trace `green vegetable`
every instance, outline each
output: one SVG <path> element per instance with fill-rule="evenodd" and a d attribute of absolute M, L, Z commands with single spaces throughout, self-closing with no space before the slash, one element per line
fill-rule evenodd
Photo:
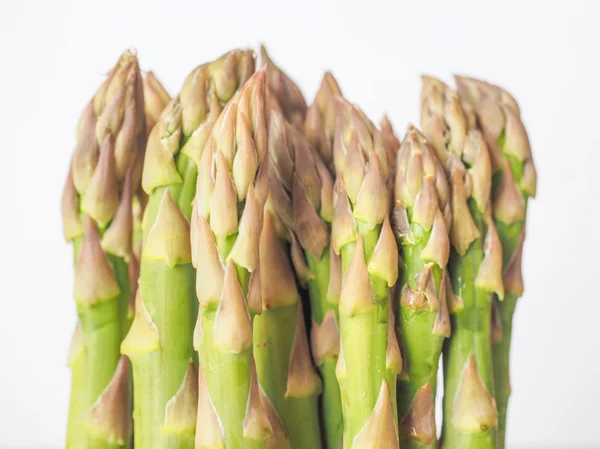
<path fill-rule="evenodd" d="M 336 169 L 336 194 L 331 241 L 335 253 L 341 255 L 342 269 L 342 281 L 339 299 L 339 322 L 341 345 L 336 371 L 340 385 L 344 423 L 343 446 L 349 448 L 384 447 L 398 447 L 396 393 L 396 381 L 402 362 L 394 328 L 394 316 L 390 299 L 390 289 L 396 282 L 398 275 L 398 251 L 389 218 L 389 200 L 387 182 L 392 173 L 389 157 L 379 132 L 357 107 L 338 97 L 339 112 L 334 144 L 334 161 Z"/>
<path fill-rule="evenodd" d="M 149 197 L 142 224 L 142 251 L 134 321 L 121 349 L 132 361 L 134 384 L 134 443 L 137 448 L 193 448 L 196 431 L 198 396 L 196 357 L 192 343 L 192 338 L 197 311 L 189 220 L 191 216 L 199 163 L 208 137 L 225 103 L 229 101 L 254 70 L 254 61 L 251 52 L 235 50 L 212 62 L 199 66 L 187 78 L 178 97 L 169 104 L 150 133 L 143 166 L 142 186 Z"/>
<path fill-rule="evenodd" d="M 128 272 L 128 262 L 132 256 L 132 196 L 140 180 L 136 175 L 135 162 L 143 151 L 146 134 L 141 76 L 136 55 L 125 51 L 83 113 L 78 128 L 78 138 L 64 192 L 62 207 L 65 239 L 73 243 L 75 264 L 75 283 L 74 290 L 81 334 L 77 333 L 72 347 L 70 361 L 73 372 L 73 381 L 67 443 L 68 447 L 104 448 L 129 447 L 131 434 L 129 363 L 120 358 L 119 347 L 129 325 L 127 314 L 130 297 L 130 282 Z"/>
<path fill-rule="evenodd" d="M 396 291 L 396 318 L 401 337 L 404 359 L 407 364 L 400 378 L 398 396 L 401 448 L 436 448 L 435 398 L 439 360 L 441 355 L 444 339 L 450 336 L 450 321 L 446 300 L 447 273 L 446 268 L 450 250 L 448 231 L 450 224 L 449 188 L 444 169 L 418 130 L 410 126 L 399 150 L 395 187 L 394 225 L 403 260 L 401 275 L 401 286 Z"/>
<path fill-rule="evenodd" d="M 211 132 L 199 166 L 199 174 L 192 224 L 192 241 L 194 265 L 197 269 L 197 293 L 200 306 L 194 337 L 194 345 L 199 354 L 202 369 L 198 415 L 198 423 L 202 430 L 196 433 L 196 448 L 223 447 L 227 449 L 250 448 L 266 448 L 268 439 L 278 436 L 270 419 L 270 414 L 257 380 L 253 351 L 253 336 L 252 323 L 254 316 L 262 312 L 261 272 L 258 255 L 262 250 L 263 207 L 268 191 L 268 180 L 265 160 L 267 153 L 267 133 L 265 111 L 265 72 L 261 70 L 253 75 L 222 111 Z"/>
<path fill-rule="evenodd" d="M 496 313 L 494 322 L 493 345 L 495 388 L 495 395 L 498 412 L 498 449 L 504 449 L 505 443 L 507 409 L 510 392 L 509 369 L 512 328 L 512 319 L 518 298 L 523 294 L 523 282 L 521 272 L 521 263 L 528 198 L 535 196 L 537 176 L 526 131 L 520 117 L 520 110 L 514 98 L 501 88 L 475 79 L 456 76 L 458 91 L 465 103 L 471 105 L 477 116 L 479 125 L 491 151 L 494 182 L 492 194 L 493 204 L 493 214 L 503 250 L 503 269 L 506 294 L 503 301 L 496 297 L 494 304 Z"/>
<path fill-rule="evenodd" d="M 439 81 L 425 76 L 422 97 L 422 129 L 448 173 L 452 219 L 450 236 L 451 248 L 449 270 L 451 282 L 446 291 L 451 316 L 452 334 L 444 350 L 444 371 L 445 377 L 443 442 L 445 449 L 491 449 L 495 447 L 497 418 L 496 406 L 492 395 L 494 391 L 491 334 L 491 313 L 493 292 L 503 298 L 502 267 L 502 249 L 491 214 L 490 198 L 492 174 L 489 152 L 482 135 L 476 130 L 467 128 L 474 123 L 464 111 L 457 94 Z"/>

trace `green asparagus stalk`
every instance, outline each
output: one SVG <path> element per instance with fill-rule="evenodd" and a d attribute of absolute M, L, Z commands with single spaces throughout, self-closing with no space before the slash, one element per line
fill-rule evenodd
<path fill-rule="evenodd" d="M 269 56 L 263 44 L 260 48 L 260 61 L 262 65 L 266 66 L 267 72 L 267 94 L 269 98 L 267 100 L 268 110 L 275 109 L 281 111 L 286 119 L 299 129 L 303 129 L 305 117 L 307 112 L 307 104 L 300 90 L 290 77 L 278 68 Z"/>
<path fill-rule="evenodd" d="M 178 97 L 171 101 L 150 133 L 143 167 L 142 186 L 149 197 L 142 224 L 142 249 L 139 286 L 137 292 L 134 322 L 120 350 L 132 361 L 134 384 L 134 443 L 137 448 L 175 448 L 182 449 L 194 447 L 198 399 L 197 371 L 192 339 L 197 310 L 194 285 L 195 273 L 191 263 L 192 255 L 189 224 L 199 164 L 207 138 L 223 107 L 254 70 L 254 60 L 250 51 L 233 51 L 212 62 L 199 66 L 187 78 Z"/>
<path fill-rule="evenodd" d="M 398 154 L 395 188 L 395 204 L 393 212 L 394 227 L 402 254 L 401 287 L 396 290 L 396 317 L 401 336 L 403 352 L 406 367 L 398 385 L 398 404 L 400 420 L 400 444 L 401 448 L 436 448 L 435 397 L 438 369 L 444 339 L 450 336 L 450 321 L 446 300 L 446 270 L 450 249 L 448 231 L 451 219 L 449 197 L 449 189 L 444 170 L 422 135 L 410 125 Z"/>
<path fill-rule="evenodd" d="M 492 195 L 493 201 L 493 214 L 503 250 L 503 266 L 505 293 L 504 301 L 495 300 L 496 321 L 491 322 L 494 326 L 493 345 L 495 388 L 495 395 L 498 412 L 498 448 L 503 449 L 505 444 L 507 409 L 510 392 L 509 369 L 512 319 L 518 298 L 523 294 L 523 283 L 521 271 L 521 261 L 528 199 L 536 194 L 536 172 L 527 135 L 520 117 L 519 107 L 513 97 L 500 88 L 478 80 L 457 76 L 456 80 L 459 94 L 463 101 L 471 105 L 476 114 L 480 128 L 493 155 L 494 182 Z"/>
<path fill-rule="evenodd" d="M 343 419 L 339 386 L 335 373 L 335 368 L 339 354 L 339 338 L 338 307 L 341 282 L 341 259 L 333 250 L 330 244 L 331 223 L 333 216 L 333 181 L 331 173 L 335 170 L 333 162 L 333 147 L 337 116 L 335 96 L 342 96 L 338 83 L 330 72 L 326 72 L 314 101 L 307 111 L 304 127 L 304 135 L 314 150 L 304 150 L 302 155 L 312 155 L 308 164 L 304 163 L 298 164 L 298 176 L 285 181 L 293 199 L 293 210 L 295 231 L 304 250 L 304 256 L 308 264 L 307 279 L 312 315 L 311 336 L 312 353 L 323 381 L 323 391 L 320 401 L 319 411 L 323 429 L 324 442 L 327 449 L 337 449 L 341 446 L 343 431 Z M 286 157 L 278 164 L 283 167 L 277 171 L 284 172 Z M 294 184 L 294 178 L 299 181 Z"/>
<path fill-rule="evenodd" d="M 449 176 L 452 222 L 450 235 L 451 249 L 449 268 L 451 282 L 446 291 L 451 317 L 452 333 L 444 351 L 445 378 L 443 439 L 445 449 L 493 449 L 496 441 L 497 411 L 493 396 L 494 391 L 491 334 L 491 313 L 493 292 L 503 298 L 502 267 L 502 249 L 491 213 L 490 199 L 492 170 L 488 149 L 480 132 L 467 126 L 472 122 L 462 108 L 458 95 L 441 82 L 425 76 L 422 94 L 422 128 Z"/>
<path fill-rule="evenodd" d="M 272 165 L 270 169 L 271 191 L 275 212 L 274 217 L 279 218 L 280 226 L 289 232 L 288 238 L 291 242 L 291 258 L 298 276 L 308 287 L 310 293 L 312 318 L 311 335 L 313 353 L 320 368 L 324 382 L 328 382 L 329 390 L 324 391 L 321 410 L 326 444 L 336 443 L 336 448 L 340 446 L 342 428 L 341 403 L 338 384 L 335 375 L 335 365 L 339 352 L 339 333 L 337 327 L 337 304 L 327 302 L 330 275 L 329 232 L 333 209 L 333 183 L 330 174 L 318 155 L 298 129 L 285 120 L 281 113 L 272 110 L 269 122 L 269 151 Z M 322 385 L 313 369 L 309 354 L 290 348 L 286 350 L 300 353 L 306 360 L 300 365 L 307 371 L 303 375 L 307 389 L 303 399 L 295 399 L 307 412 L 303 422 L 298 422 L 299 413 L 288 413 L 283 419 L 284 424 L 295 429 L 295 437 L 290 439 L 293 447 L 321 447 L 317 402 L 317 396 Z M 270 314 L 264 310 L 260 320 L 267 324 Z M 300 343 L 307 348 L 306 342 L 298 339 L 306 336 L 296 335 L 296 344 Z M 265 358 L 264 372 L 268 376 L 269 360 Z M 287 355 L 280 363 L 292 365 Z M 285 326 L 278 325 L 281 332 L 290 333 Z M 275 324 L 268 327 L 275 329 Z M 324 372 L 326 365 L 329 370 Z"/>
<path fill-rule="evenodd" d="M 254 319 L 255 354 L 257 366 L 258 380 L 282 425 L 282 431 L 293 448 L 321 448 L 318 408 L 318 398 L 322 388 L 322 383 L 312 365 L 306 335 L 306 328 L 310 321 L 304 321 L 305 316 L 310 317 L 310 307 L 307 288 L 307 276 L 309 272 L 294 230 L 291 193 L 282 183 L 275 156 L 286 154 L 288 158 L 286 175 L 292 176 L 294 158 L 289 159 L 286 137 L 289 129 L 296 127 L 295 135 L 303 139 L 299 130 L 306 114 L 306 104 L 300 90 L 289 77 L 273 64 L 262 46 L 260 59 L 266 65 L 269 148 L 271 169 L 269 171 L 270 191 L 265 208 L 265 239 L 261 240 L 261 267 L 266 264 L 267 270 L 261 268 L 261 276 L 268 279 L 282 279 L 279 287 L 269 287 L 263 294 L 263 313 Z M 302 290 L 298 290 L 289 261 L 293 263 Z M 263 248 L 262 243 L 271 240 L 279 240 L 278 244 L 272 243 Z M 272 297 L 276 289 L 280 290 L 279 299 Z"/>
<path fill-rule="evenodd" d="M 402 362 L 394 328 L 394 316 L 390 299 L 390 288 L 395 285 L 398 275 L 398 251 L 389 218 L 389 202 L 387 182 L 392 170 L 380 133 L 358 108 L 337 96 L 339 109 L 334 144 L 334 159 L 337 175 L 331 240 L 335 253 L 341 255 L 342 269 L 342 281 L 339 299 L 339 321 L 341 344 L 336 373 L 340 385 L 344 423 L 343 446 L 349 448 L 398 448 L 396 393 L 396 381 Z"/>
<path fill-rule="evenodd" d="M 199 165 L 199 173 L 192 222 L 192 258 L 197 271 L 197 295 L 200 306 L 194 336 L 194 346 L 199 354 L 202 371 L 199 377 L 198 428 L 195 448 L 266 448 L 270 436 L 282 437 L 269 419 L 270 414 L 257 380 L 253 351 L 252 319 L 263 310 L 264 292 L 276 283 L 277 279 L 264 279 L 262 273 L 262 251 L 263 209 L 268 191 L 267 164 L 263 163 L 267 155 L 267 133 L 265 111 L 265 70 L 260 70 L 251 77 L 225 108 L 217 120 L 210 134 Z M 283 441 L 272 442 L 278 447 Z M 286 293 L 273 291 L 273 295 Z"/>
<path fill-rule="evenodd" d="M 119 347 L 128 327 L 127 312 L 130 294 L 128 262 L 132 254 L 132 194 L 139 182 L 134 166 L 144 144 L 146 136 L 141 75 L 136 56 L 125 51 L 84 111 L 78 126 L 78 141 L 72 160 L 63 195 L 62 208 L 65 239 L 73 243 L 75 264 L 75 281 L 74 292 L 80 324 L 70 351 L 70 362 L 73 372 L 67 448 L 117 448 L 128 447 L 131 433 L 129 374 L 129 365 L 127 359 L 120 359 Z"/>

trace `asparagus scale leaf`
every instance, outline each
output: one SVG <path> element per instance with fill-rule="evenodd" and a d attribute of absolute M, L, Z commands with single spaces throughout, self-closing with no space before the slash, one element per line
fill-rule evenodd
<path fill-rule="evenodd" d="M 330 72 L 326 72 L 323 78 L 319 89 L 312 105 L 308 108 L 304 125 L 304 133 L 310 144 L 317 150 L 325 164 L 334 175 L 335 169 L 333 161 L 333 150 L 337 119 L 337 104 L 335 97 L 343 95 L 337 81 Z"/>

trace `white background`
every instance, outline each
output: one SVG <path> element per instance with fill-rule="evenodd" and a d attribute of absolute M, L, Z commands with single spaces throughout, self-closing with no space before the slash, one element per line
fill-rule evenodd
<path fill-rule="evenodd" d="M 453 71 L 483 77 L 506 86 L 518 98 L 530 137 L 539 174 L 538 198 L 531 204 L 524 264 L 526 293 L 517 310 L 513 360 L 513 395 L 510 412 L 509 448 L 600 448 L 600 348 L 599 239 L 600 157 L 600 2 L 512 1 L 483 2 L 469 1 L 353 2 L 303 1 L 294 6 L 285 1 L 231 3 L 215 1 L 165 2 L 112 0 L 97 2 L 56 0 L 2 2 L 0 37 L 0 199 L 0 447 L 60 448 L 64 440 L 70 377 L 65 361 L 75 319 L 70 248 L 62 240 L 59 201 L 80 111 L 124 48 L 137 47 L 143 68 L 154 70 L 174 95 L 193 67 L 236 46 L 255 46 L 264 40 L 273 58 L 299 83 L 311 102 L 325 68 L 333 70 L 348 98 L 362 106 L 374 121 L 386 111 L 401 132 L 410 120 L 418 122 L 420 73 L 434 74 L 450 81 Z"/>

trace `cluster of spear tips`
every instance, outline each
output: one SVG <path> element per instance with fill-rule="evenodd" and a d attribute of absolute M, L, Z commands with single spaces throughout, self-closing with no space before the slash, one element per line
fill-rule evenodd
<path fill-rule="evenodd" d="M 72 382 L 66 447 L 70 449 L 122 448 L 151 449 L 339 449 L 380 449 L 395 448 L 496 449 L 505 447 L 512 315 L 523 290 L 521 263 L 528 198 L 535 196 L 536 173 L 518 104 L 505 90 L 483 81 L 456 76 L 457 91 L 435 78 L 423 77 L 420 130 L 411 124 L 400 141 L 386 117 L 379 127 L 344 96 L 332 74 L 327 72 L 310 107 L 293 81 L 275 65 L 261 47 L 259 70 L 252 50 L 234 50 L 193 70 L 173 100 L 152 73 L 141 74 L 135 53 L 125 51 L 84 110 L 62 200 L 64 235 L 74 249 L 75 282 L 74 293 L 79 318 L 69 354 Z M 434 414 L 439 358 L 444 357 L 443 423 L 439 437 Z"/>

